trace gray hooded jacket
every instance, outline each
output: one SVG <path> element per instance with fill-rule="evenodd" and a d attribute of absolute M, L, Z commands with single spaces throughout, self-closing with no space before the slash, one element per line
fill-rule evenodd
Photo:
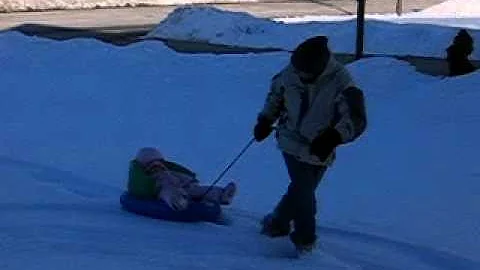
<path fill-rule="evenodd" d="M 351 142 L 363 132 L 366 126 L 366 118 L 363 93 L 355 85 L 350 75 L 343 65 L 337 62 L 334 57 L 330 56 L 328 63 L 323 73 L 311 84 L 302 83 L 293 66 L 289 65 L 278 74 L 273 77 L 270 90 L 267 96 L 264 107 L 259 116 L 264 117 L 273 123 L 278 120 L 276 135 L 279 148 L 283 151 L 294 156 L 299 160 L 310 164 L 327 166 L 333 162 L 334 153 L 323 163 L 317 156 L 310 154 L 310 146 L 312 141 L 329 127 L 334 128 L 339 132 L 343 143 Z"/>

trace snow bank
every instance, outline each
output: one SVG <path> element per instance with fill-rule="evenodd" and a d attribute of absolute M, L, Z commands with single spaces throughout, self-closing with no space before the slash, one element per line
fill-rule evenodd
<path fill-rule="evenodd" d="M 324 22 L 315 22 L 291 24 L 264 19 L 257 18 L 246 13 L 232 12 L 210 7 L 187 7 L 176 9 L 153 30 L 146 37 L 157 37 L 197 41 L 206 41 L 211 43 L 263 48 L 270 47 L 291 50 L 299 43 L 306 38 L 315 35 L 327 35 L 330 40 L 330 48 L 337 53 L 353 53 L 355 49 L 356 21 L 353 19 L 349 20 Z M 442 58 L 446 56 L 445 51 L 458 31 L 456 28 L 435 25 L 413 24 L 405 23 L 401 24 L 375 20 L 367 20 L 365 39 L 365 52 L 370 53 L 381 54 L 422 56 Z M 480 31 L 474 30 L 469 30 L 475 41 L 480 44 Z M 472 55 L 472 59 L 480 59 L 480 49 L 478 45 Z"/>

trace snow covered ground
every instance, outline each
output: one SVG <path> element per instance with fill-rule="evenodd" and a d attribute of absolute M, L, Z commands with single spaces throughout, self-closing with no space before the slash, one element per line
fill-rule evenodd
<path fill-rule="evenodd" d="M 237 179 L 240 189 L 234 204 L 225 210 L 234 222 L 231 226 L 172 223 L 135 216 L 120 209 L 118 199 L 125 187 L 128 162 L 139 147 L 152 145 L 160 147 L 166 156 L 193 168 L 205 184 L 215 178 L 249 140 L 256 115 L 263 103 L 270 79 L 288 60 L 288 53 L 233 55 L 191 55 L 175 53 L 156 41 L 147 41 L 124 47 L 116 47 L 93 40 L 81 39 L 60 42 L 5 32 L 0 34 L 0 127 L 0 170 L 3 186 L 0 190 L 0 270 L 65 269 L 71 270 L 98 269 L 360 269 L 376 270 L 403 269 L 480 269 L 480 171 L 478 165 L 480 109 L 479 72 L 460 77 L 443 79 L 419 74 L 407 63 L 387 58 L 372 58 L 352 63 L 348 68 L 366 95 L 369 119 L 368 131 L 357 143 L 339 148 L 337 161 L 328 173 L 318 192 L 320 200 L 319 231 L 321 246 L 311 259 L 297 261 L 286 258 L 292 248 L 287 239 L 266 239 L 258 234 L 257 222 L 275 203 L 288 183 L 287 174 L 273 138 L 252 147 L 227 175 L 226 179 Z M 428 48 L 418 47 L 417 37 L 423 26 L 402 28 L 406 50 L 428 52 Z M 285 32 L 283 44 L 293 44 L 293 38 Z M 263 40 L 261 35 L 253 35 L 250 41 Z M 384 32 L 383 24 L 373 29 Z M 342 44 L 339 35 L 334 43 Z"/>
<path fill-rule="evenodd" d="M 219 9 L 208 7 L 199 8 L 183 7 L 175 10 L 152 31 L 146 36 L 190 40 L 206 41 L 217 44 L 238 45 L 263 48 L 270 47 L 291 50 L 300 42 L 306 38 L 315 35 L 325 35 L 329 37 L 331 49 L 338 53 L 353 53 L 355 49 L 356 20 L 352 17 L 341 18 L 328 16 L 312 18 L 311 17 L 295 19 L 295 24 L 279 22 L 254 17 L 246 13 L 228 12 Z M 445 57 L 445 50 L 451 43 L 459 29 L 437 24 L 449 24 L 450 19 L 430 19 L 421 15 L 407 19 L 400 24 L 394 17 L 378 15 L 367 21 L 365 32 L 365 52 L 377 54 Z M 464 27 L 469 26 L 469 32 L 477 43 L 480 43 L 480 14 L 478 19 L 465 19 Z M 470 58 L 480 60 L 480 50 L 477 46 Z M 315 22 L 301 22 L 301 20 L 322 20 Z"/>

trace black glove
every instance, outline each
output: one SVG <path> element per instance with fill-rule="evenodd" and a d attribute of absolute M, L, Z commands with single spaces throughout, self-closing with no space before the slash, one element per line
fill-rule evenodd
<path fill-rule="evenodd" d="M 257 123 L 254 128 L 254 137 L 257 142 L 263 141 L 265 139 L 269 136 L 273 129 L 272 124 L 273 123 L 264 117 L 260 116 L 257 121 Z"/>
<path fill-rule="evenodd" d="M 310 154 L 316 155 L 323 163 L 327 159 L 337 146 L 341 144 L 342 140 L 341 141 L 341 136 L 337 130 L 333 128 L 328 128 L 313 140 L 310 146 Z"/>

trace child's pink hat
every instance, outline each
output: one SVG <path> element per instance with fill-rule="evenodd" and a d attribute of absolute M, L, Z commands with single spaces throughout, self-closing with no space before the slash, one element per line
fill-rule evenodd
<path fill-rule="evenodd" d="M 164 159 L 163 155 L 161 154 L 159 150 L 153 147 L 143 147 L 137 152 L 136 157 L 135 159 L 140 163 L 145 165 L 155 160 L 160 160 Z"/>

